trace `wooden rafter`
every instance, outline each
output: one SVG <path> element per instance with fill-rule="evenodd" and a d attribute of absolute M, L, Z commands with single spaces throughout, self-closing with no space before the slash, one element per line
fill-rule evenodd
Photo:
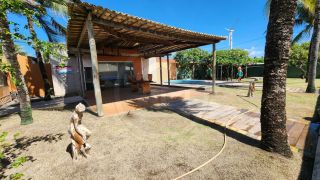
<path fill-rule="evenodd" d="M 79 39 L 77 44 L 77 48 L 79 48 L 80 47 L 84 37 L 86 34 L 87 29 L 87 25 L 89 17 L 89 15 L 88 15 L 86 20 L 83 26 Z"/>
<path fill-rule="evenodd" d="M 135 49 L 146 55 L 152 54 L 160 54 L 169 52 L 178 51 L 183 49 L 216 43 L 227 38 L 218 36 L 194 32 L 162 24 L 152 21 L 110 10 L 102 7 L 96 6 L 86 3 L 77 3 L 69 6 L 70 17 L 68 24 L 67 43 L 68 47 L 88 48 L 88 43 L 83 41 L 89 39 L 83 34 L 86 34 L 86 25 L 88 12 L 92 12 L 92 22 L 94 26 L 93 28 L 98 45 L 109 47 Z M 157 49 L 156 53 L 152 51 Z"/>
<path fill-rule="evenodd" d="M 146 29 L 147 28 L 139 28 L 132 26 L 128 26 L 128 25 L 115 22 L 101 19 L 98 19 L 96 18 L 92 21 L 96 24 L 104 25 L 110 27 L 116 28 L 125 29 L 132 31 L 136 31 L 144 34 L 148 34 L 152 36 L 156 36 L 160 38 L 169 39 L 186 41 L 202 43 L 206 43 L 210 44 L 215 43 L 215 42 L 208 40 L 203 40 L 190 37 L 184 37 L 184 38 L 176 36 L 171 36 L 164 34 L 166 33 L 161 33 Z"/>

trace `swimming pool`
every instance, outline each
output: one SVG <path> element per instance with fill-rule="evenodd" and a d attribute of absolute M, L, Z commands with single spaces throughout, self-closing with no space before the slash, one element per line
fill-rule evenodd
<path fill-rule="evenodd" d="M 170 80 L 170 83 L 173 84 L 189 84 L 204 85 L 210 85 L 212 84 L 210 80 L 195 80 L 189 79 L 185 79 L 183 80 Z"/>

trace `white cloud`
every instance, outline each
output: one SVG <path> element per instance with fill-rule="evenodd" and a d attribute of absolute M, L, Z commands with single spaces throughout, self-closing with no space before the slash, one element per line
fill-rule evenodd
<path fill-rule="evenodd" d="M 259 57 L 264 56 L 264 51 L 260 50 L 259 50 L 255 47 L 254 46 L 249 49 L 244 49 L 247 50 L 249 52 L 249 56 L 252 57 Z"/>

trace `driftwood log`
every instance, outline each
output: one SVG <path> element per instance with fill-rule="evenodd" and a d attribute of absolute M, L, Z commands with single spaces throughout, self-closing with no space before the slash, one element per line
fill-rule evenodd
<path fill-rule="evenodd" d="M 71 139 L 71 154 L 73 159 L 77 159 L 79 154 L 81 153 L 84 157 L 87 157 L 90 149 L 91 149 L 91 146 L 87 141 L 91 134 L 91 131 L 85 127 L 82 123 L 83 112 L 84 112 L 86 108 L 83 104 L 79 103 L 75 108 L 75 110 L 72 114 L 71 118 L 70 119 L 70 124 L 68 132 L 69 132 Z"/>

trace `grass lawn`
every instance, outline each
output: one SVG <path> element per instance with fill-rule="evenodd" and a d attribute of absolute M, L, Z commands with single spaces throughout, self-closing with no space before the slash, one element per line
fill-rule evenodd
<path fill-rule="evenodd" d="M 306 89 L 307 87 L 307 83 L 305 83 L 305 79 L 295 78 L 288 78 L 287 81 L 287 86 L 290 87 L 295 88 L 299 88 Z M 316 79 L 316 88 L 319 89 L 320 87 L 320 79 Z"/>
<path fill-rule="evenodd" d="M 41 179 L 172 179 L 198 166 L 212 157 L 220 150 L 223 144 L 223 134 L 214 127 L 205 126 L 169 111 L 140 110 L 119 116 L 98 118 L 88 113 L 84 114 L 84 123 L 93 133 L 89 140 L 93 147 L 90 157 L 73 162 L 66 149 L 70 141 L 67 131 L 71 111 L 44 111 L 34 110 L 34 124 L 26 126 L 19 126 L 19 116 L 13 115 L 0 121 L 2 130 L 10 132 L 9 142 L 15 144 L 12 135 L 16 132 L 22 133 L 17 141 L 20 143 L 10 151 L 10 155 L 29 156 L 29 161 L 17 169 L 3 168 L 0 171 L 4 176 L 17 172 L 24 172 L 24 178 Z M 215 161 L 184 179 L 259 179 L 263 180 L 276 179 L 298 179 L 302 160 L 300 153 L 295 153 L 293 158 L 289 159 L 261 150 L 258 146 L 258 142 L 244 137 L 235 139 L 229 137 L 226 150 Z"/>

